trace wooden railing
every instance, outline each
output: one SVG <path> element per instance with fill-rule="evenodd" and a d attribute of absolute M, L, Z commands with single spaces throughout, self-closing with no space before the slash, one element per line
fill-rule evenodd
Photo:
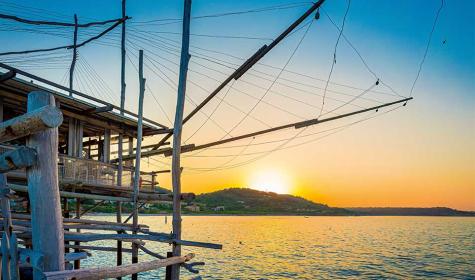
<path fill-rule="evenodd" d="M 118 167 L 117 165 L 94 160 L 74 157 L 62 154 L 58 154 L 58 177 L 60 181 L 74 181 L 87 184 L 117 186 L 118 171 Z M 153 191 L 158 184 L 152 174 L 141 174 L 142 183 L 141 186 L 143 190 Z M 124 167 L 122 174 L 122 186 L 133 186 L 133 180 L 134 172 L 133 168 L 128 167 Z M 19 146 L 0 144 L 0 155 L 18 148 Z M 25 173 L 20 170 L 14 171 Z"/>

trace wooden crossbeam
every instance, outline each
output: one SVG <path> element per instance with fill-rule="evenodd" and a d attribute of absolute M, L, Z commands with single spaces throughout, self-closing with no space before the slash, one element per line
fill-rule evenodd
<path fill-rule="evenodd" d="M 62 123 L 63 119 L 62 113 L 56 106 L 48 105 L 22 115 L 4 122 L 0 123 L 0 143 L 9 141 L 40 132 L 46 129 L 58 127 Z"/>
<path fill-rule="evenodd" d="M 20 147 L 18 149 L 6 152 L 0 155 L 0 173 L 3 173 L 15 170 L 32 166 L 36 163 L 37 159 L 37 153 L 34 149 L 26 147 Z"/>
<path fill-rule="evenodd" d="M 138 273 L 172 265 L 186 262 L 190 260 L 194 257 L 194 254 L 188 254 L 184 256 L 174 257 L 163 259 L 159 259 L 151 261 L 132 264 L 122 265 L 114 267 L 91 268 L 65 271 L 45 272 L 45 277 L 50 280 L 59 279 L 98 279 L 115 278 Z"/>
<path fill-rule="evenodd" d="M 12 70 L 11 70 L 6 73 L 0 75 L 0 83 L 6 81 L 15 77 L 16 76 L 16 72 Z"/>
<path fill-rule="evenodd" d="M 98 113 L 109 112 L 113 110 L 113 105 L 109 104 L 101 107 L 99 107 L 88 109 L 83 111 L 83 113 L 87 114 L 94 113 Z"/>

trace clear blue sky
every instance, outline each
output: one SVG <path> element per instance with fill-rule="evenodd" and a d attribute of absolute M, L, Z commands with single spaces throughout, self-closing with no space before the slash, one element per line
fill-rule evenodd
<path fill-rule="evenodd" d="M 435 205 L 445 205 L 474 210 L 475 200 L 475 10 L 475 1 L 446 0 L 434 33 L 426 61 L 413 95 L 415 99 L 410 106 L 327 138 L 321 142 L 279 152 L 240 168 L 196 175 L 191 168 L 186 168 L 185 187 L 197 192 L 228 186 L 246 186 L 246 175 L 265 166 L 286 171 L 299 190 L 294 192 L 336 205 Z M 401 95 L 408 96 L 426 46 L 436 12 L 441 2 L 437 0 L 396 1 L 352 0 L 344 32 L 377 75 Z M 128 15 L 133 18 L 128 25 L 128 56 L 137 65 L 137 48 L 143 48 L 146 55 L 160 64 L 155 69 L 152 61 L 146 59 L 147 90 L 145 112 L 147 116 L 169 125 L 174 113 L 180 34 L 180 23 L 164 20 L 182 18 L 182 1 L 127 1 Z M 285 4 L 303 4 L 293 8 L 256 13 L 191 20 L 191 33 L 201 35 L 215 35 L 219 37 L 191 36 L 191 51 L 230 63 L 240 64 L 241 60 L 206 50 L 225 52 L 244 59 L 278 34 L 310 6 L 311 2 L 267 1 L 193 0 L 192 15 L 196 16 L 254 9 Z M 79 89 L 117 104 L 119 95 L 119 31 L 79 50 L 80 67 L 76 84 Z M 316 92 L 321 94 L 331 66 L 338 32 L 323 13 L 319 21 L 313 23 L 301 45 L 286 69 L 314 77 L 310 79 L 285 73 L 280 77 L 287 79 L 285 83 L 298 82 L 320 87 Z M 260 104 L 247 120 L 234 131 L 234 135 L 265 127 L 257 119 L 273 125 L 314 117 L 318 112 L 315 107 L 321 106 L 321 97 L 306 95 L 311 87 L 294 84 L 298 89 L 275 85 L 272 90 L 288 95 L 285 99 L 271 92 L 263 100 L 270 104 Z M 120 17 L 120 1 L 38 1 L 0 1 L 0 12 L 35 19 L 71 20 L 74 13 L 78 14 L 80 22 Z M 71 29 L 48 29 L 0 20 L 0 51 L 21 50 L 71 44 Z M 231 128 L 243 115 L 224 103 L 214 113 L 212 109 L 220 103 L 217 98 L 203 109 L 206 114 L 213 114 L 214 123 L 209 121 L 197 134 L 193 133 L 206 119 L 205 115 L 199 115 L 185 127 L 184 136 L 191 143 L 201 143 L 218 139 L 224 135 L 218 126 Z M 187 112 L 221 81 L 232 69 L 211 63 L 192 54 L 189 78 Z M 337 49 L 337 60 L 331 81 L 364 89 L 376 82 L 353 51 L 343 39 Z M 247 74 L 236 83 L 225 100 L 247 111 L 264 91 L 244 82 L 252 82 L 264 88 L 269 87 L 270 81 Z M 71 51 L 60 51 L 47 66 L 18 61 L 15 65 L 64 84 Z M 303 35 L 303 29 L 287 39 L 261 61 L 282 68 Z M 127 109 L 137 109 L 137 73 L 129 60 L 127 66 Z M 327 0 L 323 8 L 340 27 L 348 1 L 343 0 Z M 213 168 L 226 163 L 229 157 L 184 158 L 186 166 Z M 88 87 L 92 67 L 111 89 Z M 356 95 L 362 91 L 331 84 L 330 90 Z M 101 31 L 101 27 L 79 32 L 81 41 Z M 275 76 L 279 71 L 258 64 L 254 69 Z M 387 96 L 369 92 L 366 97 L 389 101 Z M 294 135 L 290 132 L 274 135 L 270 139 L 282 139 Z M 266 151 L 263 144 L 243 153 Z M 251 156 L 229 160 L 236 164 L 247 161 Z M 221 36 L 245 36 L 259 39 L 234 39 Z M 332 91 L 328 96 L 332 98 L 346 98 Z M 220 151 L 205 151 L 202 155 L 213 156 Z M 337 176 L 354 169 L 347 175 L 353 181 Z M 224 151 L 232 155 L 243 151 L 237 149 Z M 311 156 L 311 161 L 302 163 L 302 156 Z M 326 108 L 339 105 L 329 100 Z M 345 172 L 337 170 L 344 161 Z M 389 92 L 383 85 L 376 90 Z M 248 93 L 251 97 L 242 95 L 238 90 Z M 152 160 L 145 165 L 154 168 Z M 159 20 L 153 24 L 140 22 Z M 360 106 L 369 105 L 361 100 Z"/>

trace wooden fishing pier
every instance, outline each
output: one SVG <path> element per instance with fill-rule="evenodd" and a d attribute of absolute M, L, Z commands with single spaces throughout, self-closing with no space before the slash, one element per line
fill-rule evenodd
<path fill-rule="evenodd" d="M 319 18 L 319 9 L 324 0 L 315 3 L 270 43 L 263 46 L 239 67 L 185 117 L 184 110 L 188 66 L 191 10 L 191 0 L 184 0 L 182 40 L 177 99 L 173 129 L 143 116 L 143 106 L 146 81 L 143 72 L 143 50 L 139 50 L 139 105 L 137 113 L 125 110 L 125 64 L 126 22 L 131 18 L 126 15 L 126 1 L 122 0 L 122 17 L 117 19 L 79 24 L 75 14 L 74 23 L 30 20 L 0 13 L 0 19 L 16 21 L 24 24 L 74 27 L 73 44 L 59 47 L 0 53 L 0 57 L 66 49 L 73 51 L 69 75 L 69 88 L 0 61 L 0 186 L 1 210 L 1 279 L 90 279 L 119 278 L 130 275 L 137 280 L 138 273 L 166 267 L 166 279 L 179 279 L 181 268 L 196 274 L 202 262 L 192 262 L 193 254 L 182 255 L 181 246 L 221 249 L 222 245 L 182 239 L 181 202 L 194 200 L 194 193 L 181 193 L 181 154 L 286 129 L 299 129 L 399 104 L 406 104 L 413 97 L 408 97 L 347 113 L 325 118 L 321 117 L 274 127 L 208 143 L 182 145 L 181 135 L 182 127 L 202 108 L 233 80 L 237 80 L 309 17 Z M 120 107 L 74 89 L 74 73 L 77 56 L 77 49 L 121 26 L 121 95 Z M 173 204 L 172 233 L 154 232 L 139 220 L 139 211 L 146 203 L 166 203 Z M 81 268 L 81 261 L 99 252 L 116 252 L 116 267 Z M 172 156 L 171 170 L 142 171 L 140 165 L 141 159 L 158 155 Z M 103 204 L 113 202 L 116 212 L 116 222 L 87 219 L 83 217 Z M 78 42 L 78 31 L 85 27 L 113 24 L 101 33 L 82 42 Z M 172 192 L 167 192 L 159 187 L 158 174 L 172 172 Z M 146 246 L 154 242 L 170 244 L 169 252 L 155 252 Z M 163 136 L 156 144 L 145 146 L 141 144 L 144 138 L 158 135 Z M 102 240 L 113 240 L 116 246 L 92 246 L 87 243 Z M 139 263 L 139 251 L 156 259 Z M 132 213 L 126 217 L 122 210 L 124 204 L 131 205 Z M 123 263 L 124 254 L 131 254 L 131 263 Z M 86 208 L 84 201 L 95 202 Z M 381 83 L 378 78 L 371 88 Z"/>

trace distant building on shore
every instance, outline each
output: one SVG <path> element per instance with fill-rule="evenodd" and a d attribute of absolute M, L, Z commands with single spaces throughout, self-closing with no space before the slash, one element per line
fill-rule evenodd
<path fill-rule="evenodd" d="M 200 206 L 198 205 L 192 204 L 194 205 L 188 205 L 184 207 L 185 209 L 190 211 L 193 212 L 199 212 L 200 210 Z"/>
<path fill-rule="evenodd" d="M 219 206 L 212 208 L 212 209 L 217 212 L 220 211 L 224 211 L 225 209 L 225 207 L 223 206 Z"/>

